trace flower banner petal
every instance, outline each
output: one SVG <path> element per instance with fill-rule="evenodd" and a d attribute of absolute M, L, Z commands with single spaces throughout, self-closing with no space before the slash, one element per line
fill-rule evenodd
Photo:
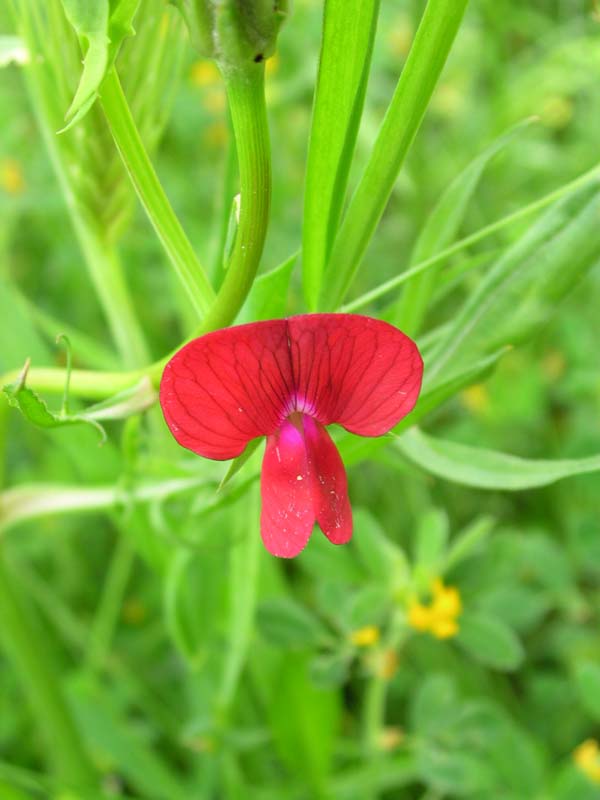
<path fill-rule="evenodd" d="M 324 425 L 338 422 L 350 432 L 365 436 L 378 436 L 387 432 L 414 407 L 420 390 L 423 368 L 422 359 L 414 342 L 399 330 L 385 322 L 359 315 L 343 314 L 310 314 L 287 319 L 291 352 L 292 368 L 297 410 L 312 416 Z"/>
<path fill-rule="evenodd" d="M 266 549 L 275 556 L 291 558 L 300 553 L 309 540 L 314 525 L 315 517 L 312 495 L 313 491 L 309 475 L 309 466 L 303 433 L 291 422 L 286 420 L 274 434 L 268 437 L 262 468 L 261 479 L 262 508 L 261 513 L 261 533 Z"/>
<path fill-rule="evenodd" d="M 346 473 L 343 463 L 335 445 L 325 428 L 319 422 L 303 414 L 303 423 L 308 461 L 313 507 L 317 522 L 325 535 L 333 544 L 343 544 L 349 541 L 352 535 L 352 512 L 349 500 Z"/>
<path fill-rule="evenodd" d="M 220 460 L 233 458 L 239 455 L 249 441 L 257 437 L 274 433 L 291 410 L 290 404 L 294 397 L 286 320 L 273 320 L 234 327 L 213 332 L 192 341 L 176 353 L 165 368 L 160 386 L 160 401 L 167 424 L 179 444 L 205 457 Z"/>

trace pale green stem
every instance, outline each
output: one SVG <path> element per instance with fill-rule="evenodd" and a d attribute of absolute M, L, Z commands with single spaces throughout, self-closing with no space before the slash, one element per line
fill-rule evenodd
<path fill-rule="evenodd" d="M 135 557 L 135 552 L 129 539 L 120 531 L 105 581 L 101 598 L 90 632 L 87 650 L 87 666 L 92 670 L 97 670 L 101 668 L 107 659 L 114 631 L 116 627 Z"/>
<path fill-rule="evenodd" d="M 600 177 L 600 167 L 596 166 L 572 181 L 514 212 L 503 217 L 460 240 L 431 257 L 419 263 L 392 279 L 381 284 L 372 290 L 342 306 L 341 311 L 346 313 L 351 312 L 363 307 L 373 301 L 397 288 L 413 277 L 422 273 L 443 261 L 488 237 L 506 227 L 513 224 L 538 211 Z"/>

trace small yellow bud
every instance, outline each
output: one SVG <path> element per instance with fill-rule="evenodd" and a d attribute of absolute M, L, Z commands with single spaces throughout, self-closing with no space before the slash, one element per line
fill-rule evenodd
<path fill-rule="evenodd" d="M 0 186 L 7 194 L 16 195 L 22 194 L 25 188 L 25 183 L 21 166 L 17 160 L 11 158 L 7 158 L 0 161 Z"/>
<path fill-rule="evenodd" d="M 578 768 L 593 782 L 600 784 L 600 749 L 597 741 L 593 739 L 588 739 L 578 746 L 573 753 L 573 759 Z"/>
<path fill-rule="evenodd" d="M 477 414 L 482 414 L 489 408 L 489 395 L 486 387 L 482 384 L 474 384 L 461 392 L 460 399 L 463 405 L 470 411 Z"/>
<path fill-rule="evenodd" d="M 404 732 L 401 728 L 394 726 L 389 726 L 382 729 L 379 735 L 378 742 L 379 748 L 383 751 L 389 752 L 398 748 L 403 742 L 405 738 Z"/>
<path fill-rule="evenodd" d="M 420 631 L 426 631 L 430 629 L 432 621 L 432 613 L 431 608 L 417 602 L 413 602 L 409 607 L 408 612 L 408 621 L 410 626 Z"/>
<path fill-rule="evenodd" d="M 373 625 L 363 627 L 352 632 L 349 637 L 352 644 L 358 647 L 366 647 L 378 643 L 380 636 L 380 631 L 378 627 Z"/>
<path fill-rule="evenodd" d="M 207 60 L 200 60 L 193 63 L 190 69 L 190 79 L 193 84 L 198 87 L 208 87 L 217 85 L 221 82 L 221 77 L 218 69 L 214 62 Z"/>

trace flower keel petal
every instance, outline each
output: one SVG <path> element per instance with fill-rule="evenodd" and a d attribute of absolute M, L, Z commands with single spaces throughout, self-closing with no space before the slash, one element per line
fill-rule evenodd
<path fill-rule="evenodd" d="M 261 483 L 262 508 L 261 513 L 261 535 L 266 548 L 273 555 L 286 558 L 293 558 L 305 547 L 310 537 L 315 521 L 308 460 L 304 438 L 300 430 L 287 419 L 274 434 L 268 437 L 262 468 Z"/>
<path fill-rule="evenodd" d="M 328 539 L 334 544 L 344 544 L 350 540 L 353 526 L 351 505 L 349 501 L 346 472 L 339 453 L 327 431 L 320 423 L 304 414 L 303 423 L 308 460 L 314 512 L 319 526 Z"/>

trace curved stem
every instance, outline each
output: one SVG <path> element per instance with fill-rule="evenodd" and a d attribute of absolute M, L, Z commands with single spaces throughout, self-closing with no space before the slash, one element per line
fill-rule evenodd
<path fill-rule="evenodd" d="M 227 92 L 237 150 L 240 180 L 240 214 L 233 252 L 223 282 L 213 305 L 197 331 L 196 335 L 229 325 L 235 318 L 251 287 L 261 258 L 267 229 L 270 205 L 271 179 L 270 146 L 264 92 L 264 64 L 251 63 L 242 67 L 222 69 Z"/>

